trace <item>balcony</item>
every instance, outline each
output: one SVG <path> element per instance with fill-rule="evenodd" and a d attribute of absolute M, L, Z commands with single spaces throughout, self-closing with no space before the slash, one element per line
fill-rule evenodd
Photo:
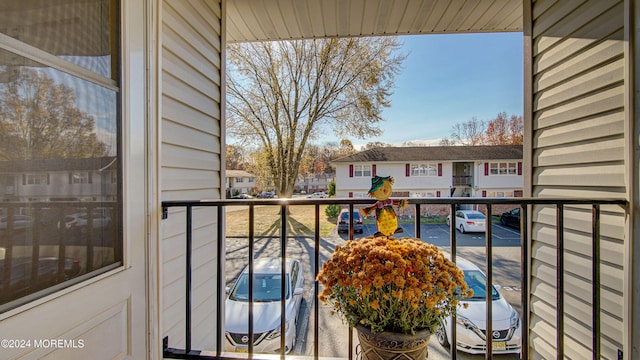
<path fill-rule="evenodd" d="M 321 335 L 334 330 L 322 328 L 321 306 L 315 297 L 320 291 L 319 284 L 315 279 L 319 271 L 322 257 L 331 251 L 320 231 L 321 206 L 335 203 L 354 212 L 360 206 L 375 203 L 374 199 L 314 199 L 299 198 L 291 199 L 214 200 L 210 201 L 166 201 L 162 203 L 164 219 L 169 215 L 169 208 L 179 208 L 179 212 L 173 216 L 186 216 L 184 245 L 186 250 L 184 267 L 186 281 L 184 319 L 184 348 L 169 347 L 165 336 L 164 358 L 209 359 L 284 358 L 328 358 L 337 356 L 322 354 L 323 340 Z M 226 211 L 239 206 L 248 212 L 248 225 L 246 231 L 246 252 L 240 260 L 234 248 L 234 261 L 249 265 L 249 279 L 257 253 L 253 250 L 262 237 L 255 235 L 256 208 L 269 206 L 279 208 L 279 229 L 273 230 L 269 238 L 279 244 L 279 257 L 284 260 L 292 257 L 288 245 L 303 239 L 311 269 L 306 277 L 311 283 L 308 296 L 309 330 L 306 336 L 307 351 L 303 354 L 285 355 L 284 350 L 270 354 L 256 353 L 252 342 L 248 342 L 246 353 L 225 352 L 225 329 L 223 308 L 226 280 L 224 262 L 218 262 L 216 285 L 218 290 L 215 328 L 215 349 L 193 349 L 192 344 L 192 298 L 193 208 L 212 207 L 217 208 L 217 234 L 224 234 L 223 222 Z M 522 335 L 521 349 L 529 349 L 531 345 L 530 318 L 530 295 L 532 226 L 535 222 L 534 215 L 543 208 L 554 213 L 555 238 L 553 242 L 556 256 L 547 260 L 556 266 L 556 310 L 565 315 L 565 232 L 565 209 L 578 209 L 591 215 L 591 228 L 586 230 L 592 239 L 588 245 L 591 250 L 591 326 L 593 343 L 589 345 L 594 359 L 601 358 L 601 285 L 600 281 L 601 245 L 601 206 L 612 207 L 626 213 L 626 201 L 611 199 L 595 200 L 548 198 L 409 198 L 403 235 L 419 238 L 425 241 L 446 241 L 439 246 L 451 253 L 453 261 L 466 247 L 465 237 L 456 230 L 456 221 L 450 221 L 448 227 L 447 239 L 434 240 L 433 233 L 421 217 L 411 214 L 421 214 L 421 208 L 430 205 L 447 206 L 452 214 L 461 205 L 473 206 L 491 214 L 492 210 L 509 206 L 520 209 L 519 239 L 515 239 L 514 250 L 519 258 L 519 299 L 510 299 L 520 316 Z M 484 259 L 482 269 L 487 275 L 486 293 L 491 295 L 491 285 L 500 272 L 505 272 L 495 265 L 499 255 L 494 252 L 494 247 L 502 246 L 504 239 L 496 233 L 502 230 L 497 220 L 490 226 L 486 226 L 484 237 L 475 247 L 480 250 L 479 259 Z M 296 207 L 313 207 L 313 228 L 308 236 L 290 235 L 288 227 Z M 557 316 L 555 327 L 558 334 L 555 339 L 543 339 L 556 347 L 558 359 L 564 358 L 565 338 L 573 336 L 570 329 L 565 327 L 565 316 Z M 358 347 L 352 329 L 342 325 L 347 337 L 341 358 L 358 358 Z M 438 349 L 442 357 L 447 359 L 468 358 L 466 354 L 452 349 Z M 217 258 L 224 259 L 231 249 L 224 247 L 229 242 L 217 238 Z M 484 356 L 487 360 L 493 358 L 492 337 L 486 337 Z M 338 242 L 355 238 L 352 216 L 346 236 L 337 238 Z M 249 311 L 247 339 L 255 338 L 251 311 Z M 491 309 L 486 314 L 487 327 L 483 333 L 492 333 Z M 281 262 L 281 288 L 284 289 L 285 260 Z M 452 330 L 449 344 L 456 344 L 456 332 Z M 280 317 L 280 329 L 285 328 L 286 317 Z M 280 349 L 285 349 L 285 337 L 280 336 Z M 528 351 L 522 351 L 519 358 L 529 359 Z M 281 313 L 285 313 L 285 302 L 280 301 Z M 253 297 L 249 295 L 249 308 L 253 309 Z M 437 350 L 430 344 L 429 357 Z M 490 305 L 492 296 L 487 296 L 486 301 Z"/>

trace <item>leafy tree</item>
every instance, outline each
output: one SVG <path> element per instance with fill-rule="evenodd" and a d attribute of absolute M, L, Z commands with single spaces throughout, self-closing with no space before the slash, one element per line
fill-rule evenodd
<path fill-rule="evenodd" d="M 246 166 L 246 162 L 245 158 L 244 149 L 239 146 L 230 144 L 226 144 L 226 169 L 237 170 L 245 170 Z"/>
<path fill-rule="evenodd" d="M 470 121 L 456 124 L 452 127 L 450 138 L 445 138 L 441 140 L 440 145 L 444 146 L 451 145 L 508 145 L 522 144 L 524 137 L 524 126 L 523 117 L 514 115 L 508 116 L 505 112 L 501 112 L 493 119 L 488 122 L 480 121 L 474 117 Z"/>
<path fill-rule="evenodd" d="M 390 91 L 405 55 L 396 54 L 401 45 L 395 36 L 374 38 L 344 38 L 234 44 L 228 45 L 229 72 L 227 77 L 228 125 L 229 134 L 245 144 L 258 144 L 267 156 L 266 165 L 272 176 L 278 195 L 291 196 L 305 150 L 309 142 L 330 128 L 340 138 L 349 135 L 364 138 L 380 134 L 379 124 L 383 108 L 390 105 Z"/>
<path fill-rule="evenodd" d="M 92 116 L 76 108 L 76 97 L 73 89 L 62 84 L 56 84 L 45 73 L 23 67 L 15 76 L 10 77 L 9 81 L 0 87 L 0 160 L 37 160 L 63 158 L 81 158 L 100 157 L 106 155 L 106 145 L 99 140 L 95 132 L 95 122 Z"/>

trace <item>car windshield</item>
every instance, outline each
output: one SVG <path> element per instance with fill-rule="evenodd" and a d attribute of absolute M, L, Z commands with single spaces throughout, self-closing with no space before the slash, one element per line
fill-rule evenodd
<path fill-rule="evenodd" d="M 479 213 L 468 213 L 466 214 L 468 219 L 485 219 L 485 216 L 483 214 Z"/>
<path fill-rule="evenodd" d="M 469 288 L 473 290 L 473 296 L 468 300 L 477 301 L 482 301 L 486 299 L 486 279 L 484 275 L 481 271 L 475 270 L 465 270 L 464 273 L 465 277 L 465 281 Z M 492 290 L 492 300 L 497 300 L 501 297 L 495 287 L 491 286 Z"/>
<path fill-rule="evenodd" d="M 343 220 L 347 220 L 349 218 L 348 213 L 349 212 L 345 212 L 341 214 L 341 219 Z M 359 221 L 360 219 L 360 214 L 359 212 L 355 212 L 354 219 L 355 221 Z"/>
<path fill-rule="evenodd" d="M 253 291 L 254 302 L 265 302 L 280 301 L 281 297 L 281 274 L 254 274 Z M 229 299 L 237 301 L 249 301 L 249 277 L 247 273 L 242 273 L 239 278 L 229 297 Z M 285 282 L 286 286 L 286 298 L 289 299 L 289 277 L 287 273 Z"/>

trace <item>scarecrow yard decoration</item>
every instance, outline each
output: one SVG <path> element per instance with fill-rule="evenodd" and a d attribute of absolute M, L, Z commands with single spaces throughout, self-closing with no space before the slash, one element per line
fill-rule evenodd
<path fill-rule="evenodd" d="M 407 200 L 398 201 L 389 199 L 392 193 L 392 185 L 394 181 L 393 177 L 389 176 L 385 177 L 375 176 L 372 179 L 372 185 L 368 193 L 370 197 L 374 197 L 378 201 L 372 206 L 360 209 L 364 216 L 369 216 L 375 210 L 378 232 L 373 236 L 379 236 L 383 235 L 389 237 L 397 233 L 402 233 L 403 229 L 398 227 L 398 218 L 393 206 L 398 206 L 400 210 L 407 206 Z"/>

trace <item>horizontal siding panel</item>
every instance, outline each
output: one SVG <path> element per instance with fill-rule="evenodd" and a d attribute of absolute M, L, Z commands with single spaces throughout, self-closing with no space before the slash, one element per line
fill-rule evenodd
<path fill-rule="evenodd" d="M 220 81 L 220 73 L 219 69 L 208 69 L 204 67 L 198 67 L 194 68 L 190 66 L 198 66 L 194 62 L 190 62 L 170 51 L 162 51 L 163 71 L 170 74 L 173 77 L 179 79 L 190 87 L 195 89 L 201 93 L 215 96 L 216 93 L 215 88 L 219 87 Z M 206 72 L 209 74 L 202 74 Z"/>
<path fill-rule="evenodd" d="M 554 284 L 544 281 L 538 277 L 533 277 L 531 284 L 531 294 L 538 298 L 545 299 L 555 299 L 556 293 L 555 280 Z"/>
<path fill-rule="evenodd" d="M 200 32 L 207 29 L 200 27 L 194 27 L 192 23 L 198 20 L 199 15 L 182 0 L 178 1 L 169 1 L 170 5 L 163 8 L 162 21 L 163 19 L 163 33 L 165 36 L 162 46 L 167 47 L 166 40 L 174 40 L 173 44 L 179 43 L 189 48 L 184 48 L 187 54 L 192 51 L 202 55 L 202 57 L 211 61 L 219 61 L 219 54 L 221 50 L 220 44 L 220 34 L 213 31 L 209 33 Z M 179 47 L 168 46 L 174 50 L 178 50 Z M 183 51 L 175 51 L 178 53 L 183 53 Z M 177 37 L 173 37 L 174 33 Z M 216 67 L 220 67 L 219 63 Z"/>
<path fill-rule="evenodd" d="M 622 1 L 612 8 L 612 4 L 606 1 L 592 1 L 585 4 L 579 8 L 580 11 L 575 12 L 540 35 L 536 37 L 533 44 L 535 57 L 534 64 L 534 73 L 541 72 L 552 66 L 556 66 L 565 59 L 584 51 L 602 39 L 620 29 L 623 25 L 623 20 L 621 16 L 623 8 Z"/>
<path fill-rule="evenodd" d="M 621 164 L 617 165 L 579 166 L 570 167 L 546 168 L 537 168 L 533 174 L 533 178 L 538 185 L 545 185 L 549 186 L 556 185 L 571 184 L 575 187 L 586 186 L 602 186 L 621 187 L 625 186 L 624 176 L 625 172 L 624 165 Z"/>
<path fill-rule="evenodd" d="M 196 152 L 199 151 L 211 154 L 220 154 L 220 138 L 211 134 L 205 133 L 193 128 L 184 126 L 181 124 L 170 121 L 163 121 L 163 128 L 162 139 L 164 143 L 191 149 Z"/>
<path fill-rule="evenodd" d="M 602 113 L 610 112 L 617 109 L 622 109 L 624 105 L 624 87 L 619 86 L 614 88 L 586 95 L 583 98 L 577 99 L 571 103 L 550 109 L 537 112 L 534 116 L 534 126 L 538 129 L 553 126 Z"/>
<path fill-rule="evenodd" d="M 542 328 L 541 323 L 537 322 L 536 316 L 532 316 L 531 322 L 532 322 L 531 330 L 530 347 L 536 350 L 529 354 L 529 358 L 533 360 L 541 360 L 556 359 L 555 341 L 553 344 L 549 342 L 555 340 L 555 330 L 551 332 L 546 330 L 554 330 L 548 326 Z"/>
<path fill-rule="evenodd" d="M 163 147 L 163 152 L 168 155 L 163 156 L 163 165 L 168 167 L 194 169 L 194 168 L 209 169 L 215 169 L 220 168 L 220 155 L 213 153 L 200 151 L 196 151 L 186 148 L 169 144 L 165 144 Z"/>
<path fill-rule="evenodd" d="M 182 169 L 164 168 L 163 171 L 163 178 L 161 182 L 162 188 L 167 190 L 191 188 L 192 189 L 199 189 L 216 188 L 220 187 L 219 172 L 214 170 L 193 170 L 187 171 Z"/>
<path fill-rule="evenodd" d="M 577 75 L 590 70 L 590 69 L 623 57 L 624 47 L 622 41 L 619 40 L 623 38 L 623 30 L 621 29 L 584 51 L 563 60 L 561 66 L 557 66 L 537 74 L 534 79 L 534 92 L 542 91 L 559 83 L 564 82 Z"/>
<path fill-rule="evenodd" d="M 533 8 L 533 18 L 535 22 L 533 37 L 537 37 L 559 22 L 564 21 L 569 21 L 568 15 L 575 11 L 587 1 L 585 0 L 565 0 L 556 2 L 549 1 L 543 2 L 544 10 L 548 11 L 543 18 L 538 13 L 543 10 L 540 6 L 536 6 L 538 1 L 535 2 Z"/>
<path fill-rule="evenodd" d="M 579 164 L 596 164 L 591 171 L 596 174 L 605 174 L 601 171 L 610 171 L 615 170 L 614 167 L 623 165 L 615 163 L 624 161 L 624 155 L 625 141 L 623 137 L 617 137 L 619 138 L 592 140 L 588 139 L 582 143 L 577 143 L 569 145 L 547 148 L 537 149 L 534 153 L 533 163 L 535 167 L 540 167 L 545 166 L 547 167 L 571 164 L 567 168 L 567 172 L 580 176 L 589 173 L 589 169 L 585 169 Z M 599 183 L 604 186 L 611 184 L 618 186 L 623 179 L 619 181 L 603 182 Z M 570 184 L 581 185 L 579 181 L 575 183 L 569 182 Z M 617 170 L 615 174 L 621 174 Z M 624 168 L 621 173 L 624 174 Z"/>
<path fill-rule="evenodd" d="M 564 223 L 565 229 L 571 229 L 579 231 L 583 234 L 591 234 L 591 210 L 586 208 L 578 209 L 574 206 L 572 207 L 566 206 L 564 210 Z M 537 220 L 533 228 L 534 234 L 538 234 L 540 238 L 549 238 L 553 233 L 553 244 L 555 244 L 555 236 L 556 214 L 555 207 L 550 207 L 535 207 L 534 214 Z M 624 239 L 624 215 L 612 213 L 610 214 L 602 213 L 601 209 L 601 227 L 600 232 L 602 237 L 614 239 Z M 548 232 L 542 235 L 543 230 Z"/>
<path fill-rule="evenodd" d="M 163 200 L 170 201 L 176 201 L 188 199 L 220 199 L 220 188 L 211 188 L 209 189 L 184 189 L 172 190 L 163 191 Z"/>
<path fill-rule="evenodd" d="M 606 87 L 610 87 L 615 84 L 622 86 L 624 74 L 624 62 L 622 58 L 618 60 L 596 68 L 592 70 L 552 88 L 540 93 L 534 97 L 534 105 L 539 111 L 546 108 L 559 105 L 587 93 L 593 92 Z"/>
<path fill-rule="evenodd" d="M 548 147 L 569 144 L 590 139 L 620 136 L 624 136 L 624 112 L 618 111 L 609 114 L 605 114 L 584 119 L 560 126 L 542 129 L 537 132 L 533 141 L 533 146 L 536 148 Z"/>
<path fill-rule="evenodd" d="M 569 185 L 561 187 L 553 186 L 533 186 L 532 196 L 537 197 L 553 197 L 560 198 L 564 197 L 571 198 L 606 199 L 615 198 L 624 198 L 626 195 L 626 188 L 622 187 L 617 188 L 597 187 L 592 187 L 578 188 Z"/>
<path fill-rule="evenodd" d="M 210 1 L 194 0 L 180 0 L 170 4 L 174 9 L 181 13 L 188 12 L 192 15 L 189 18 L 190 25 L 192 25 L 197 32 L 209 43 L 208 47 L 216 50 L 220 53 L 221 22 L 218 20 L 211 21 L 213 19 L 218 19 L 213 8 L 217 6 L 219 10 L 220 5 L 213 3 L 209 5 Z M 210 59 L 212 61 L 218 62 L 218 67 L 221 60 L 218 56 Z M 189 9 L 185 8 L 187 3 L 190 7 Z"/>
<path fill-rule="evenodd" d="M 550 9 L 559 0 L 537 0 L 533 2 L 532 7 L 532 17 L 533 21 L 538 21 L 544 13 Z"/>
<path fill-rule="evenodd" d="M 185 103 L 180 102 L 170 97 L 164 97 L 162 100 L 162 105 L 163 119 L 168 120 L 188 126 L 202 132 L 205 132 L 218 137 L 221 137 L 220 122 L 220 106 L 218 104 L 207 110 L 213 110 L 209 113 L 205 113 L 194 108 Z"/>
<path fill-rule="evenodd" d="M 212 88 L 210 92 L 204 93 L 192 87 L 188 84 L 166 72 L 162 72 L 165 79 L 163 83 L 163 93 L 164 97 L 170 97 L 184 104 L 187 104 L 201 112 L 207 114 L 213 114 L 219 111 L 219 103 L 215 100 L 220 98 L 219 90 L 215 90 Z"/>

